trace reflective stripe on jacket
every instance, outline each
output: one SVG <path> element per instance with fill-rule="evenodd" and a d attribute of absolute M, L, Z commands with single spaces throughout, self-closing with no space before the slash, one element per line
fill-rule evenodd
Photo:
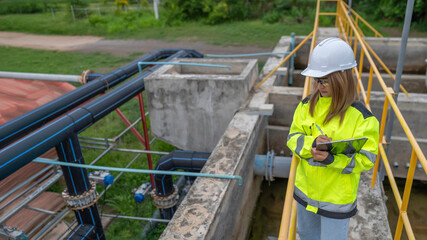
<path fill-rule="evenodd" d="M 328 112 L 332 98 L 320 97 L 314 109 L 314 117 L 309 114 L 310 101 L 308 96 L 297 106 L 287 140 L 287 145 L 293 153 L 301 159 L 296 175 L 294 198 L 308 210 L 321 215 L 332 218 L 349 218 L 357 213 L 356 203 L 358 186 L 361 172 L 368 170 L 373 167 L 378 152 L 379 122 L 361 102 L 355 102 L 347 109 L 341 126 L 339 116 L 334 117 L 331 121 L 323 126 L 323 122 Z M 360 151 L 355 153 L 349 151 L 342 154 L 332 155 L 322 162 L 315 161 L 310 152 L 314 139 L 321 134 L 316 125 L 317 124 L 323 132 L 334 141 L 346 139 L 366 137 L 367 141 Z"/>

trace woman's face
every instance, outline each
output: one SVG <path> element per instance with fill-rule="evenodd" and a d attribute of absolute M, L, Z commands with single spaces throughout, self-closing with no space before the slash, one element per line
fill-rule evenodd
<path fill-rule="evenodd" d="M 323 98 L 324 97 L 331 97 L 332 95 L 332 93 L 329 81 L 331 80 L 327 77 L 323 77 L 321 78 L 314 78 L 315 83 L 316 83 L 319 90 Z"/>

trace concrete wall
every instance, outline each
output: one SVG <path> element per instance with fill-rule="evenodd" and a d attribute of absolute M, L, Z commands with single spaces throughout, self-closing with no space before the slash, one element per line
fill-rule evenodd
<path fill-rule="evenodd" d="M 427 93 L 426 78 L 425 73 L 424 75 L 406 74 L 402 74 L 401 81 L 402 86 L 410 93 Z M 293 75 L 294 81 L 292 86 L 297 87 L 303 87 L 304 85 L 305 76 L 302 76 L 301 73 L 302 70 L 295 70 Z M 394 82 L 390 76 L 386 73 L 382 73 L 381 76 L 387 86 L 393 88 Z M 382 88 L 377 79 L 375 74 L 373 75 L 372 88 L 373 91 L 382 91 Z M 362 81 L 365 89 L 367 89 L 368 85 L 369 73 L 362 73 Z"/>
<path fill-rule="evenodd" d="M 212 151 L 224 132 L 235 112 L 247 97 L 252 86 L 258 74 L 257 60 L 191 59 L 178 59 L 177 62 L 186 62 L 210 64 L 225 65 L 231 66 L 231 70 L 223 68 L 184 66 L 176 66 L 168 65 L 161 68 L 146 78 L 145 82 L 147 97 L 147 104 L 150 112 L 151 128 L 152 134 L 160 139 L 185 150 L 206 151 Z"/>
<path fill-rule="evenodd" d="M 251 109 L 255 109 L 261 105 L 267 103 L 269 88 L 284 81 L 284 76 L 272 75 L 255 94 L 248 96 L 247 101 L 234 116 L 201 172 L 220 174 L 234 174 L 243 176 L 243 185 L 239 186 L 236 181 L 218 179 L 198 178 L 191 187 L 190 191 L 178 209 L 173 218 L 159 239 L 246 239 L 248 231 L 259 192 L 262 178 L 254 175 L 253 169 L 255 154 L 266 154 L 265 142 L 267 120 L 265 116 L 254 115 Z M 276 65 L 282 60 L 283 56 L 268 58 L 258 79 L 259 82 L 269 72 L 265 69 Z M 289 39 L 282 38 L 274 52 L 288 52 Z"/>
<path fill-rule="evenodd" d="M 426 67 L 425 59 L 427 58 L 427 38 L 409 38 L 407 48 L 404 67 L 404 73 L 420 74 L 425 75 Z M 394 73 L 396 69 L 400 47 L 400 38 L 374 38 L 366 37 L 367 42 L 382 60 L 389 69 Z M 310 43 L 306 43 L 297 53 L 295 60 L 295 68 L 299 69 L 303 69 L 306 67 L 308 60 L 308 55 L 310 47 Z M 296 44 L 298 44 L 306 37 L 296 37 Z M 364 65 L 365 71 L 369 71 L 366 59 L 365 57 Z M 356 58 L 359 58 L 360 52 L 356 52 Z M 382 68 L 378 65 L 379 70 L 382 71 Z M 358 51 L 360 49 L 360 45 L 358 45 Z"/>

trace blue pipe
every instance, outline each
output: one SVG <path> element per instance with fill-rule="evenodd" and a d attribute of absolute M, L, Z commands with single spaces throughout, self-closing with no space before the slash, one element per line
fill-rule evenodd
<path fill-rule="evenodd" d="M 0 180 L 5 178 L 34 159 L 53 147 L 64 141 L 71 133 L 77 133 L 82 131 L 112 111 L 128 101 L 145 89 L 144 84 L 144 78 L 160 66 L 156 66 L 135 77 L 105 94 L 82 106 L 63 116 L 38 130 L 31 133 L 19 140 L 0 150 Z M 167 59 L 169 61 L 177 57 L 194 56 L 192 51 L 185 51 L 181 50 Z"/>
<path fill-rule="evenodd" d="M 209 174 L 205 173 L 185 172 L 168 171 L 154 170 L 139 169 L 123 168 L 114 167 L 98 166 L 84 164 L 80 164 L 67 162 L 61 162 L 53 160 L 50 160 L 42 158 L 38 158 L 31 161 L 35 162 L 56 165 L 73 167 L 102 170 L 118 171 L 134 173 L 153 174 L 171 175 L 188 176 L 196 177 L 217 178 L 237 180 L 240 186 L 243 180 L 241 176 L 237 175 L 231 175 Z"/>
<path fill-rule="evenodd" d="M 289 70 L 288 85 L 291 86 L 293 85 L 293 78 L 294 64 L 295 54 L 293 54 L 290 59 L 289 66 Z M 295 47 L 295 34 L 293 31 L 291 34 L 291 45 L 290 50 L 293 51 Z"/>
<path fill-rule="evenodd" d="M 210 67 L 223 68 L 227 68 L 231 71 L 231 67 L 227 65 L 206 64 L 195 63 L 179 62 L 138 62 L 139 71 L 142 72 L 141 64 L 142 65 L 178 65 L 197 66 Z"/>
<path fill-rule="evenodd" d="M 2 148 L 31 132 L 55 118 L 112 87 L 138 72 L 138 68 L 137 63 L 141 61 L 156 61 L 168 57 L 182 50 L 180 49 L 163 49 L 161 50 L 157 50 L 142 57 L 112 72 L 94 80 L 85 85 L 84 85 L 69 93 L 47 103 L 13 120 L 0 125 L 0 148 Z M 186 50 L 185 53 L 182 57 L 190 56 L 191 57 L 203 57 L 203 55 L 193 50 Z M 144 68 L 149 66 L 145 65 Z"/>

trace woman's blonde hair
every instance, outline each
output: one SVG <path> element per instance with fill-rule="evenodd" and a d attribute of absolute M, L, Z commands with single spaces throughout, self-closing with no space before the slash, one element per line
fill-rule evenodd
<path fill-rule="evenodd" d="M 327 76 L 329 82 L 329 86 L 331 90 L 331 103 L 329 111 L 323 123 L 323 124 L 327 124 L 330 120 L 336 116 L 340 116 L 340 125 L 344 118 L 345 113 L 349 106 L 355 101 L 359 99 L 356 90 L 356 84 L 354 80 L 352 70 L 348 69 L 349 70 L 333 72 Z M 316 84 L 310 99 L 310 115 L 313 116 L 314 112 L 315 106 L 320 96 L 320 92 Z"/>

